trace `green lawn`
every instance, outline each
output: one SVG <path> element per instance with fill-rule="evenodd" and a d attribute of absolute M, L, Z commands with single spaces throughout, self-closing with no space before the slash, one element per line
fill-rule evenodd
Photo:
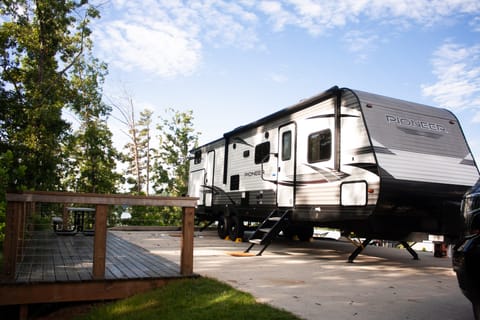
<path fill-rule="evenodd" d="M 175 281 L 162 288 L 158 289 L 123 300 L 104 305 L 94 308 L 91 312 L 75 319 L 100 319 L 104 320 L 111 319 L 119 320 L 124 319 L 140 319 L 144 320 L 153 319 L 197 320 L 208 319 L 221 319 L 250 320 L 273 319 L 298 320 L 301 319 L 285 311 L 276 309 L 265 304 L 257 303 L 252 295 L 236 290 L 225 284 L 212 279 L 204 278 L 198 278 Z"/>

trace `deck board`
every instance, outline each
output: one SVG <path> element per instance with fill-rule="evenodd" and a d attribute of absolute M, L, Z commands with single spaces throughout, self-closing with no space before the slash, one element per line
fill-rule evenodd
<path fill-rule="evenodd" d="M 73 236 L 58 235 L 51 231 L 38 231 L 29 233 L 29 238 L 25 240 L 24 253 L 22 260 L 17 266 L 16 282 L 20 283 L 85 281 L 92 280 L 93 252 L 93 237 L 80 234 Z M 146 250 L 111 233 L 107 233 L 107 249 L 105 279 L 110 280 L 157 278 L 168 277 L 180 277 L 180 267 L 175 263 L 157 255 L 152 254 Z"/>

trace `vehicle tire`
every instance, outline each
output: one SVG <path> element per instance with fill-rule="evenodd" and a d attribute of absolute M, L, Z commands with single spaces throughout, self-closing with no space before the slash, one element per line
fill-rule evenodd
<path fill-rule="evenodd" d="M 313 237 L 314 229 L 313 227 L 309 226 L 300 226 L 302 227 L 298 227 L 297 234 L 298 237 L 300 241 L 307 242 Z"/>
<path fill-rule="evenodd" d="M 283 234 L 284 237 L 289 240 L 292 240 L 296 234 L 294 229 L 295 228 L 289 225 L 282 230 Z"/>
<path fill-rule="evenodd" d="M 229 236 L 232 241 L 234 241 L 238 238 L 243 238 L 244 228 L 243 224 L 243 220 L 239 217 L 238 216 L 235 216 L 231 217 L 231 224 L 229 230 Z"/>
<path fill-rule="evenodd" d="M 231 227 L 232 222 L 230 217 L 226 217 L 222 215 L 218 220 L 217 225 L 217 231 L 219 238 L 224 239 L 228 236 L 229 236 L 229 231 Z"/>
<path fill-rule="evenodd" d="M 480 320 L 480 300 L 478 301 L 472 302 L 473 311 L 474 315 L 474 319 L 476 320 Z"/>

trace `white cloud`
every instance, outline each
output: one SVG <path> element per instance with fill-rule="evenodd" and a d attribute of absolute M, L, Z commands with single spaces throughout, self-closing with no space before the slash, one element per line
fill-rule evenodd
<path fill-rule="evenodd" d="M 357 61 L 363 61 L 367 59 L 367 54 L 375 49 L 379 40 L 379 36 L 372 32 L 357 30 L 353 30 L 346 33 L 343 37 L 343 42 L 347 44 L 348 50 L 354 54 L 355 54 Z"/>
<path fill-rule="evenodd" d="M 473 123 L 480 123 L 480 111 L 477 111 L 474 116 L 472 120 Z"/>
<path fill-rule="evenodd" d="M 288 77 L 286 75 L 277 73 L 272 73 L 270 76 L 271 80 L 272 80 L 277 83 L 284 83 L 288 81 Z"/>
<path fill-rule="evenodd" d="M 284 29 L 285 25 L 292 24 L 293 18 L 292 14 L 283 8 L 282 4 L 277 1 L 261 1 L 259 5 L 259 9 L 269 17 L 269 22 L 273 22 L 274 30 L 276 31 L 280 31 Z"/>
<path fill-rule="evenodd" d="M 188 74 L 194 71 L 201 58 L 201 45 L 196 39 L 192 38 L 183 31 L 173 26 L 160 24 L 152 25 L 147 25 L 134 22 L 116 21 L 106 26 L 103 30 L 98 32 L 98 39 L 104 55 L 109 63 L 125 70 L 139 69 L 164 76 L 172 76 L 178 74 Z"/>
<path fill-rule="evenodd" d="M 217 0 L 178 1 L 164 0 L 112 0 L 103 7 L 103 17 L 97 24 L 94 32 L 97 48 L 104 54 L 99 56 L 107 62 L 128 70 L 137 69 L 163 76 L 187 75 L 196 71 L 202 62 L 203 50 L 208 46 L 219 47 L 230 46 L 247 50 L 263 48 L 260 33 L 267 27 L 278 33 L 291 26 L 305 30 L 312 35 L 319 36 L 333 29 L 358 30 L 346 34 L 344 41 L 348 44 L 348 49 L 362 59 L 372 50 L 376 48 L 376 42 L 381 40 L 372 32 L 365 31 L 365 25 L 388 25 L 401 28 L 429 26 L 435 24 L 476 15 L 470 24 L 475 31 L 479 29 L 480 0 L 339 0 L 335 1 L 315 0 L 241 0 L 237 1 Z"/>
<path fill-rule="evenodd" d="M 476 17 L 470 21 L 470 26 L 471 26 L 473 31 L 478 32 L 480 32 L 480 16 L 478 16 Z"/>
<path fill-rule="evenodd" d="M 480 45 L 466 46 L 448 41 L 437 49 L 432 58 L 433 73 L 438 80 L 433 84 L 425 85 L 422 86 L 423 94 L 430 97 L 442 107 L 453 109 L 474 108 L 480 108 Z"/>
<path fill-rule="evenodd" d="M 381 24 L 397 25 L 401 27 L 414 25 L 427 26 L 444 21 L 446 17 L 453 17 L 465 14 L 478 14 L 480 10 L 480 2 L 476 0 L 398 0 L 346 0 L 328 1 L 316 0 L 269 0 L 260 2 L 259 8 L 273 24 L 276 30 L 281 30 L 288 25 L 300 27 L 315 35 L 321 34 L 330 29 L 343 27 L 349 23 L 356 23 L 364 19 L 374 20 Z"/>
<path fill-rule="evenodd" d="M 254 48 L 259 42 L 254 29 L 257 22 L 256 14 L 251 9 L 252 3 L 247 1 L 232 3 L 225 1 L 203 1 L 181 2 L 165 0 L 128 1 L 120 0 L 114 0 L 109 7 L 103 10 L 104 16 L 96 26 L 94 33 L 97 46 L 100 52 L 99 56 L 109 64 L 128 71 L 135 69 L 165 77 L 180 75 L 189 75 L 197 70 L 202 60 L 202 49 L 205 43 L 215 46 L 232 46 L 249 49 Z"/>

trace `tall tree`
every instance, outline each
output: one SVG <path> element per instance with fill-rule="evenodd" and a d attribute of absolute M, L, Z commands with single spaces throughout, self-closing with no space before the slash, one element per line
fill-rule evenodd
<path fill-rule="evenodd" d="M 140 159 L 139 163 L 141 172 L 140 176 L 140 180 L 144 186 L 147 196 L 150 192 L 150 177 L 151 167 L 152 149 L 150 145 L 151 139 L 151 128 L 153 111 L 148 109 L 144 109 L 140 114 L 140 119 L 138 122 L 138 127 L 139 131 L 138 134 L 139 142 L 138 144 L 139 150 L 138 154 Z"/>
<path fill-rule="evenodd" d="M 59 170 L 61 147 L 68 134 L 69 125 L 62 117 L 62 109 L 76 99 L 78 94 L 71 82 L 71 74 L 84 52 L 84 46 L 90 35 L 89 23 L 91 19 L 99 16 L 98 11 L 84 1 L 66 0 L 62 1 L 42 0 L 9 0 L 0 3 L 0 12 L 3 22 L 0 26 L 0 102 L 2 106 L 0 114 L 0 155 L 10 151 L 13 155 L 13 160 L 8 171 L 17 171 L 21 168 L 26 168 L 25 173 L 20 179 L 11 177 L 7 188 L 14 189 L 21 185 L 29 189 L 46 190 L 61 188 Z"/>
<path fill-rule="evenodd" d="M 128 184 L 132 185 L 130 191 L 139 194 L 148 194 L 150 181 L 150 168 L 151 150 L 150 146 L 151 136 L 150 132 L 153 112 L 147 109 L 140 112 L 140 119 L 136 121 L 137 110 L 132 97 L 128 94 L 119 102 L 111 102 L 114 108 L 118 110 L 121 116 L 116 118 L 119 121 L 128 129 L 122 131 L 129 139 L 124 148 L 127 151 L 122 155 L 127 165 L 126 171 Z"/>
<path fill-rule="evenodd" d="M 191 110 L 184 112 L 177 111 L 171 108 L 166 110 L 167 117 L 160 119 L 163 121 L 156 127 L 159 131 L 159 147 L 157 150 L 154 179 L 157 192 L 164 193 L 174 196 L 181 196 L 187 194 L 189 169 L 189 151 L 197 146 L 199 133 L 194 130 L 193 121 L 193 113 Z"/>
<path fill-rule="evenodd" d="M 101 90 L 107 66 L 91 56 L 89 50 L 79 59 L 79 63 L 75 67 L 71 82 L 77 93 L 76 99 L 72 101 L 71 107 L 77 114 L 80 124 L 79 129 L 75 131 L 66 149 L 67 167 L 62 171 L 66 173 L 64 182 L 69 189 L 79 192 L 110 193 L 116 192 L 117 184 L 120 179 L 119 174 L 115 172 L 116 160 L 119 160 L 119 156 L 112 143 L 112 134 L 107 125 L 106 120 L 111 111 L 110 107 L 103 103 Z"/>

